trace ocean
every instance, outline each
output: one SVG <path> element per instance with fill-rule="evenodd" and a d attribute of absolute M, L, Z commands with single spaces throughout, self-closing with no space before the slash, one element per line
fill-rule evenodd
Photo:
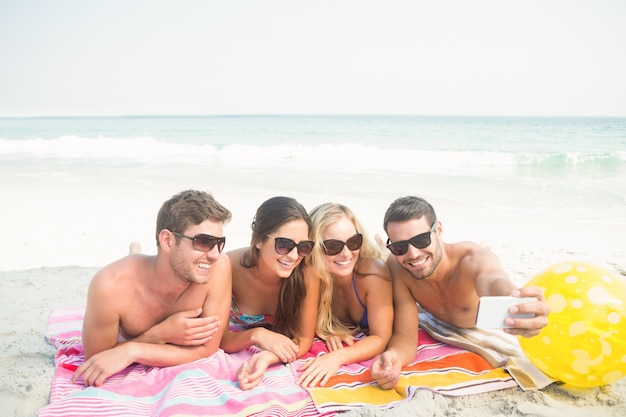
<path fill-rule="evenodd" d="M 469 236 L 451 231 L 450 237 L 473 240 L 503 233 L 507 225 L 520 234 L 520 219 L 528 225 L 573 224 L 583 230 L 584 245 L 596 245 L 589 238 L 616 246 L 626 244 L 623 232 L 626 227 L 626 118 L 472 117 L 450 116 L 188 116 L 0 118 L 0 192 L 4 196 L 0 214 L 0 226 L 12 231 L 21 252 L 39 247 L 32 235 L 43 231 L 62 242 L 69 235 L 75 246 L 80 239 L 118 240 L 120 245 L 128 245 L 127 239 L 153 240 L 154 219 L 160 203 L 180 189 L 202 188 L 233 205 L 234 244 L 247 244 L 247 231 L 255 209 L 265 199 L 278 194 L 296 196 L 308 209 L 327 200 L 348 203 L 374 232 L 381 231 L 384 209 L 398 196 L 411 194 L 424 196 L 452 220 L 450 225 Z M 63 246 L 48 256 L 34 253 L 3 260 L 0 270 L 60 262 L 91 265 L 103 263 L 101 258 L 90 256 L 80 259 L 65 256 L 69 248 Z M 113 233 L 121 218 L 130 235 Z M 523 226 L 527 241 L 542 231 Z M 90 228 L 103 230 L 90 237 Z M 570 229 L 575 244 L 577 230 Z M 605 235 L 593 235 L 604 227 Z"/>

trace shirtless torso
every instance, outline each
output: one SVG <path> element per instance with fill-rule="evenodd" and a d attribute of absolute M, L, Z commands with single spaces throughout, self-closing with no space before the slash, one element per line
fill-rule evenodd
<path fill-rule="evenodd" d="M 156 258 L 152 256 L 140 255 L 134 255 L 122 259 L 103 269 L 94 279 L 92 286 L 101 288 L 108 287 L 108 291 L 100 291 L 96 292 L 105 302 L 95 304 L 116 312 L 118 318 L 119 334 L 126 339 L 135 338 L 143 334 L 156 324 L 161 322 L 171 315 L 182 311 L 202 308 L 207 297 L 210 285 L 181 282 L 177 287 L 170 287 L 169 292 L 161 292 L 153 288 L 156 274 L 155 268 Z"/>
<path fill-rule="evenodd" d="M 404 284 L 416 302 L 424 309 L 439 319 L 463 328 L 469 328 L 474 327 L 476 318 L 479 296 L 488 292 L 489 287 L 495 283 L 502 288 L 506 287 L 508 291 L 512 291 L 516 288 L 509 280 L 507 275 L 502 269 L 496 256 L 488 250 L 478 244 L 470 242 L 461 242 L 442 245 L 443 256 L 435 272 L 426 279 L 415 279 L 392 255 L 388 264 L 393 276 Z M 485 283 L 489 277 L 490 283 Z"/>

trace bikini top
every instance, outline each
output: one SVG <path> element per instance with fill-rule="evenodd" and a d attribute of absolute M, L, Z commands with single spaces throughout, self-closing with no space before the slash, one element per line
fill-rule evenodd
<path fill-rule="evenodd" d="M 270 315 L 252 315 L 241 313 L 237 305 L 233 296 L 231 299 L 230 319 L 231 325 L 233 325 L 241 330 L 245 330 L 256 327 L 260 327 L 271 328 L 274 323 L 274 317 Z"/>
<path fill-rule="evenodd" d="M 361 328 L 369 328 L 368 324 L 367 309 L 366 305 L 364 305 L 359 296 L 356 288 L 356 284 L 355 279 L 353 274 L 352 278 L 353 288 L 358 301 L 360 305 L 364 308 L 364 312 L 362 317 L 359 323 L 358 323 Z"/>

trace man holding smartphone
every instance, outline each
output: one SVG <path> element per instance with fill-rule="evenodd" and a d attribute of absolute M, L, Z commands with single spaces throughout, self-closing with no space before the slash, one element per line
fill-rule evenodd
<path fill-rule="evenodd" d="M 386 246 L 391 252 L 387 263 L 393 278 L 394 316 L 394 332 L 386 351 L 373 362 L 371 369 L 372 376 L 384 389 L 392 388 L 398 382 L 401 368 L 415 359 L 418 337 L 418 305 L 437 319 L 460 328 L 475 328 L 479 300 L 481 296 L 533 297 L 537 301 L 511 306 L 510 313 L 515 315 L 529 314 L 530 318 L 506 318 L 503 324 L 506 333 L 528 337 L 536 336 L 548 322 L 549 308 L 539 288 L 530 286 L 519 288 L 512 282 L 495 255 L 480 245 L 472 242 L 446 243 L 441 240 L 442 226 L 437 219 L 434 209 L 425 199 L 410 196 L 399 198 L 392 203 L 385 213 L 384 228 L 389 238 Z"/>

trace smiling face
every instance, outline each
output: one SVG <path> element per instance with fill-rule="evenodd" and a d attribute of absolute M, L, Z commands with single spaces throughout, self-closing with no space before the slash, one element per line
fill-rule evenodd
<path fill-rule="evenodd" d="M 345 244 L 341 251 L 335 255 L 323 255 L 327 270 L 335 277 L 343 277 L 352 275 L 355 265 L 359 257 L 359 250 L 352 251 Z M 344 215 L 335 222 L 331 224 L 323 230 L 321 235 L 322 241 L 332 239 L 338 240 L 344 243 L 358 232 L 355 227 L 352 221 Z"/>
<path fill-rule="evenodd" d="M 296 244 L 300 242 L 308 240 L 308 225 L 304 220 L 298 219 L 285 223 L 275 230 L 270 233 L 271 237 L 267 237 L 261 242 L 257 242 L 256 247 L 258 250 L 258 261 L 259 267 L 267 268 L 280 278 L 288 278 L 295 267 L 302 261 L 303 257 L 298 255 L 297 246 L 283 256 L 275 251 L 275 238 L 285 238 L 293 240 Z"/>
<path fill-rule="evenodd" d="M 389 255 L 395 256 L 398 262 L 411 274 L 414 279 L 420 280 L 425 279 L 431 276 L 441 261 L 442 255 L 442 249 L 441 242 L 439 238 L 439 225 L 431 234 L 431 244 L 423 249 L 419 249 L 409 243 L 407 252 L 403 255 Z M 425 217 L 401 222 L 389 222 L 387 225 L 387 233 L 391 242 L 396 242 L 408 240 L 415 236 L 423 233 L 427 233 L 431 230 L 431 226 Z"/>
<path fill-rule="evenodd" d="M 184 281 L 199 284 L 204 284 L 208 283 L 211 270 L 215 262 L 219 259 L 220 253 L 217 245 L 207 252 L 199 251 L 193 248 L 193 243 L 190 239 L 178 237 L 176 244 L 173 245 L 170 258 L 170 265 L 177 277 Z M 208 219 L 198 225 L 193 225 L 188 227 L 182 234 L 192 237 L 198 234 L 205 234 L 219 237 L 223 237 L 223 222 Z M 172 239 L 175 239 L 172 234 Z"/>

